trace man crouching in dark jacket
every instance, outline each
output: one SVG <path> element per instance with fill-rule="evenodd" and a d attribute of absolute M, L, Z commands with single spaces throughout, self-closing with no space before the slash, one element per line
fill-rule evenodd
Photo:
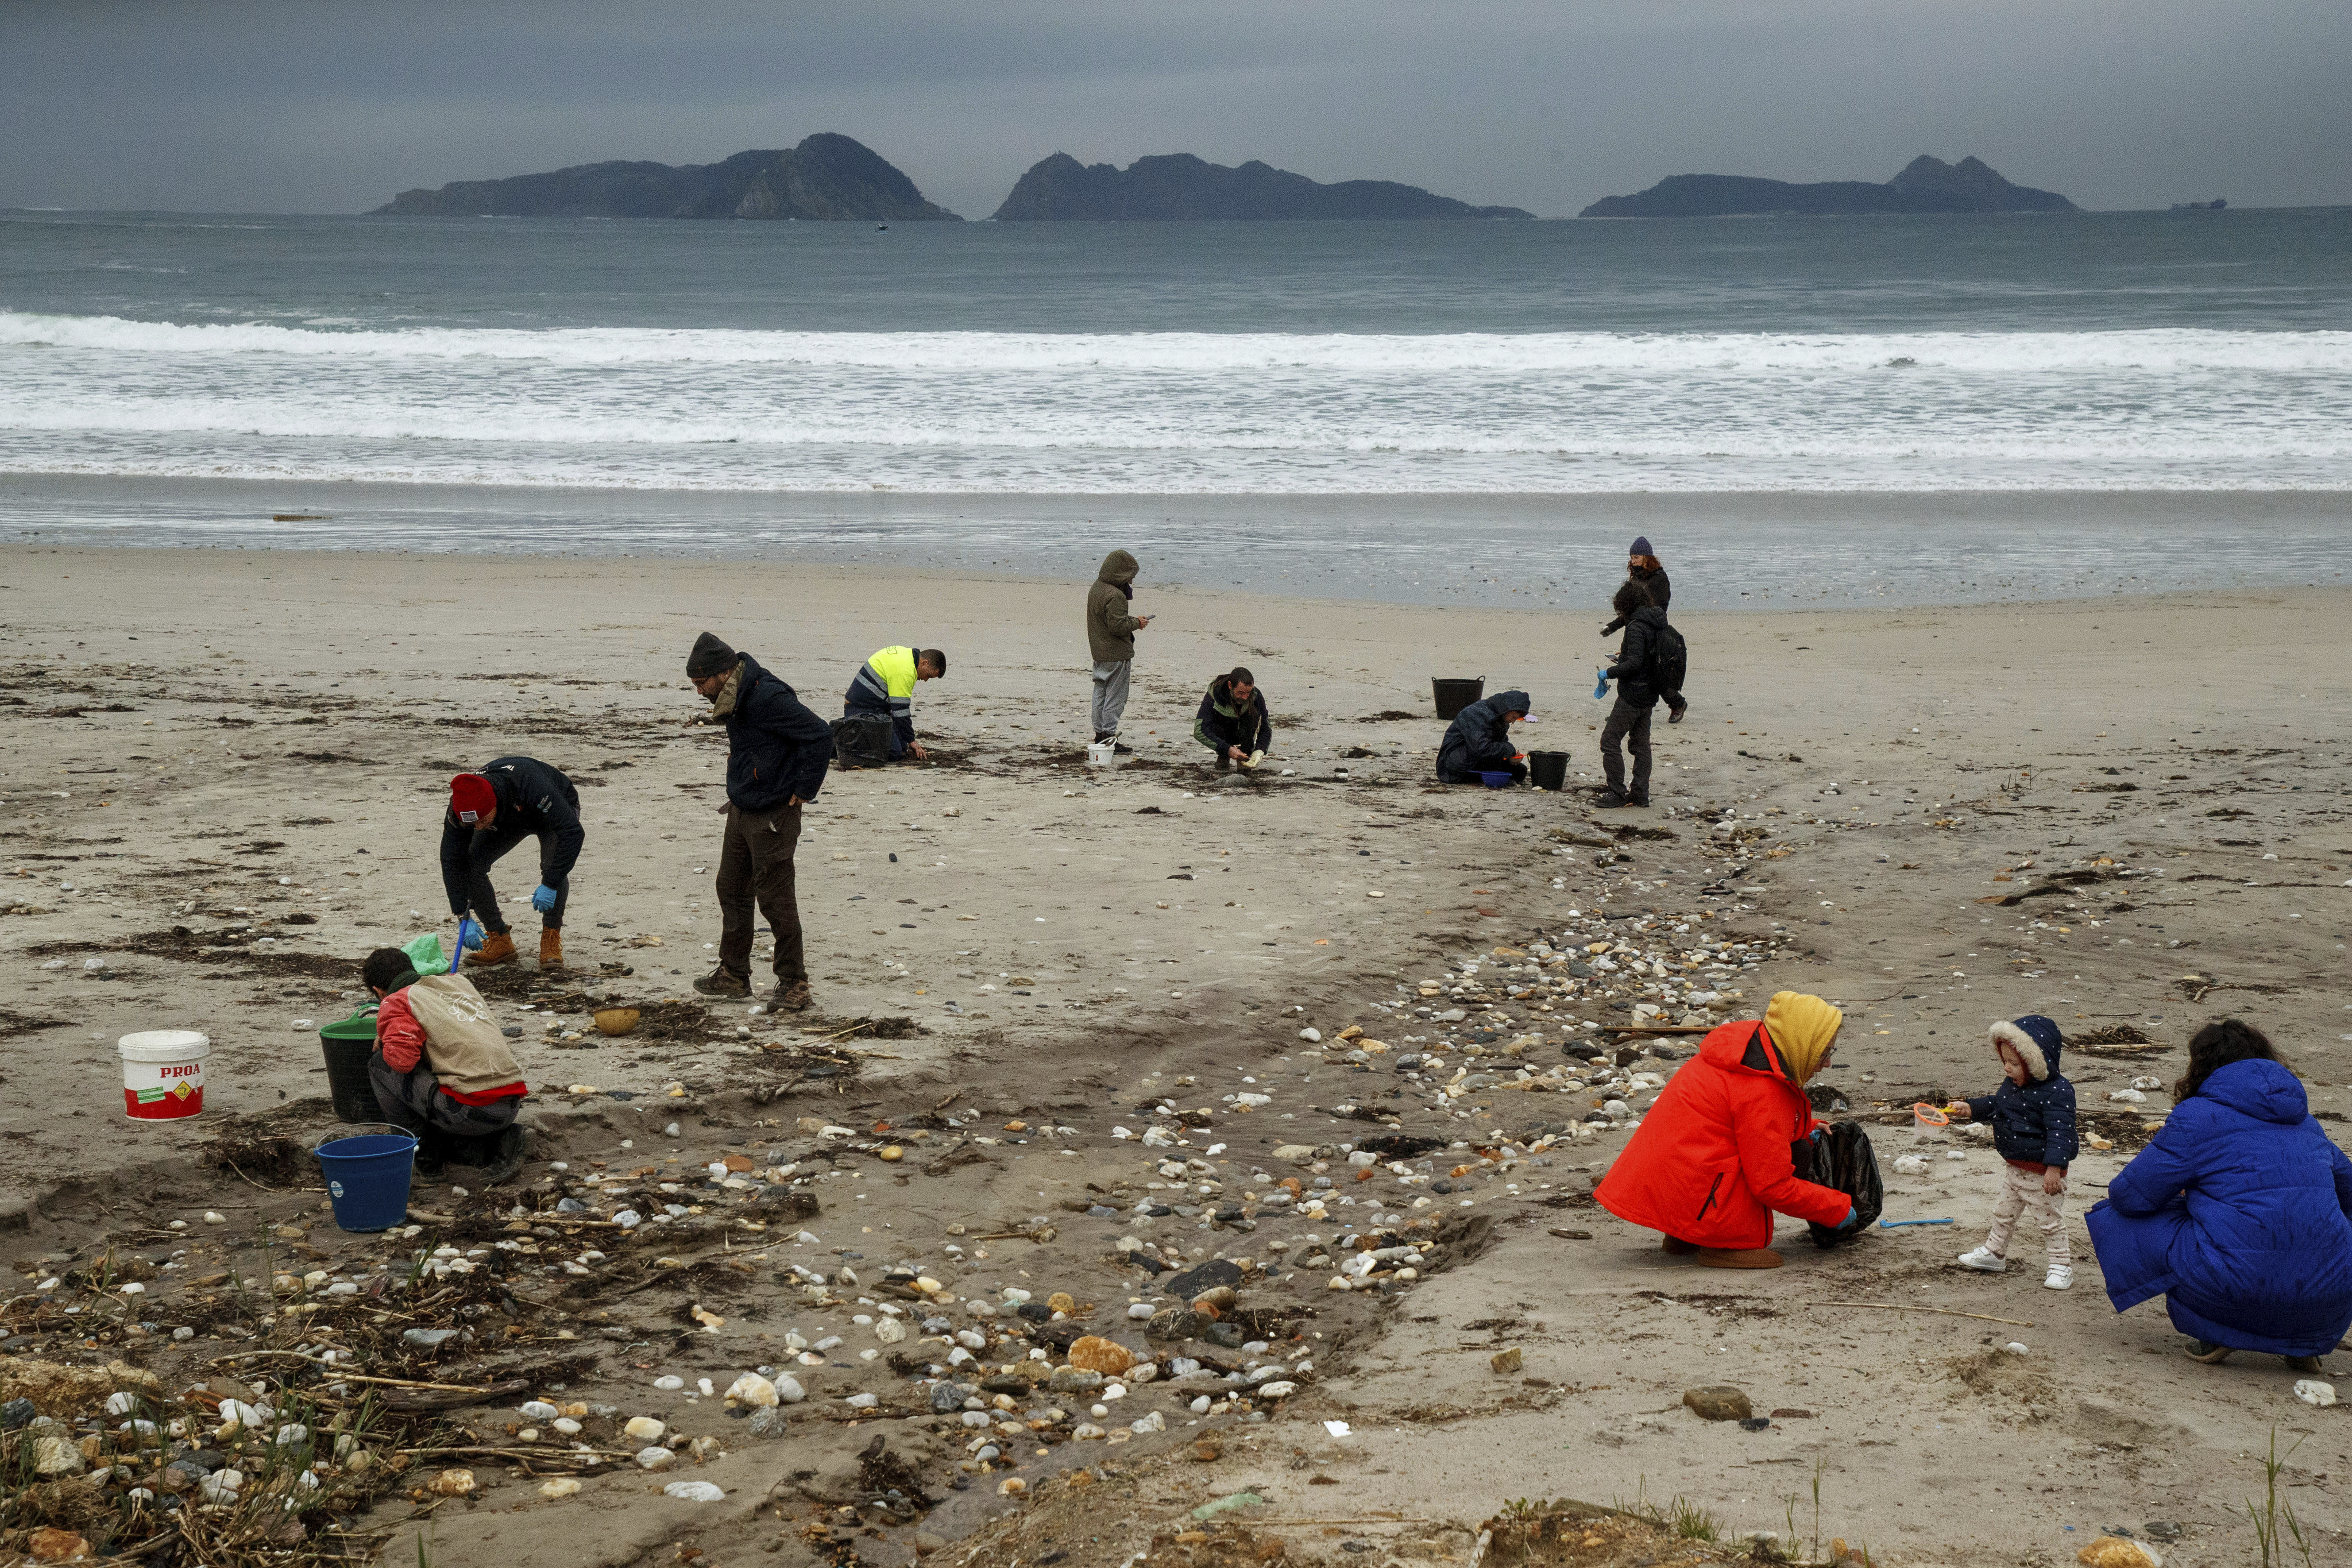
<path fill-rule="evenodd" d="M 801 704 L 790 686 L 709 632 L 698 637 L 688 661 L 688 675 L 729 734 L 727 825 L 715 888 L 723 920 L 718 967 L 695 984 L 695 990 L 709 996 L 748 996 L 755 903 L 774 934 L 774 1010 L 798 1012 L 812 1005 L 795 889 L 794 852 L 801 829 L 801 807 L 819 794 L 834 750 L 829 724 Z"/>
<path fill-rule="evenodd" d="M 1442 784 L 1479 783 L 1483 772 L 1508 772 L 1515 782 L 1524 782 L 1529 770 L 1519 757 L 1509 731 L 1511 724 L 1524 721 L 1531 709 L 1530 700 L 1526 692 L 1514 689 L 1470 704 L 1460 710 L 1444 735 L 1435 767 Z"/>
<path fill-rule="evenodd" d="M 1251 768 L 1272 746 L 1273 731 L 1265 698 L 1249 668 L 1238 668 L 1213 679 L 1196 714 L 1195 739 L 1215 754 L 1217 772 L 1227 772 L 1235 762 Z"/>

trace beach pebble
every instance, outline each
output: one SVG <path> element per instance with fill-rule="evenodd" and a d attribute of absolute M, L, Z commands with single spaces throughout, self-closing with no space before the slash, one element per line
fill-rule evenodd
<path fill-rule="evenodd" d="M 2308 1405 L 2318 1407 L 2329 1407 L 2336 1403 L 2336 1392 L 2331 1384 L 2314 1379 L 2305 1379 L 2296 1381 L 2292 1389 L 2294 1397 Z"/>
<path fill-rule="evenodd" d="M 742 1374 L 729 1386 L 724 1396 L 730 1401 L 755 1407 L 772 1407 L 780 1404 L 780 1395 L 774 1384 L 765 1377 L 754 1373 Z"/>
<path fill-rule="evenodd" d="M 545 1482 L 539 1489 L 541 1496 L 551 1500 L 577 1495 L 582 1489 L 582 1482 L 572 1478 L 561 1478 Z"/>
<path fill-rule="evenodd" d="M 455 1498 L 467 1496 L 477 1489 L 477 1480 L 471 1469 L 451 1468 L 439 1472 L 427 1485 L 427 1489 L 440 1496 Z"/>
<path fill-rule="evenodd" d="M 782 1434 L 785 1427 L 785 1417 L 779 1407 L 761 1407 L 754 1409 L 745 1424 L 753 1436 L 762 1438 L 772 1437 Z"/>
<path fill-rule="evenodd" d="M 656 1389 L 665 1392 L 673 1392 L 680 1390 L 685 1386 L 683 1378 L 676 1375 L 662 1375 L 654 1380 L 653 1385 Z"/>
<path fill-rule="evenodd" d="M 675 1462 L 675 1455 L 668 1448 L 658 1447 L 648 1447 L 637 1451 L 635 1461 L 645 1469 L 656 1471 L 667 1468 Z"/>
<path fill-rule="evenodd" d="M 710 1502 L 722 1500 L 725 1494 L 721 1488 L 709 1481 L 689 1480 L 668 1483 L 662 1489 L 667 1496 L 692 1502 Z"/>
<path fill-rule="evenodd" d="M 648 1416 L 640 1416 L 630 1418 L 624 1428 L 625 1435 L 631 1439 L 646 1443 L 656 1442 L 664 1436 L 667 1427 L 664 1422 Z"/>
<path fill-rule="evenodd" d="M 780 1401 L 786 1404 L 798 1403 L 805 1398 L 804 1389 L 797 1380 L 787 1374 L 775 1377 L 773 1383 Z"/>
<path fill-rule="evenodd" d="M 2025 1343 L 2019 1342 L 2010 1342 L 2003 1348 L 2007 1352 L 2019 1355 L 2025 1355 L 2030 1353 L 2029 1348 Z"/>
<path fill-rule="evenodd" d="M 554 1421 L 561 1414 L 556 1406 L 542 1401 L 534 1400 L 523 1404 L 520 1408 L 520 1414 L 527 1419 L 537 1421 Z"/>
<path fill-rule="evenodd" d="M 196 1489 L 206 1502 L 227 1503 L 235 1501 L 244 1481 L 243 1473 L 234 1468 L 224 1468 L 203 1477 Z"/>

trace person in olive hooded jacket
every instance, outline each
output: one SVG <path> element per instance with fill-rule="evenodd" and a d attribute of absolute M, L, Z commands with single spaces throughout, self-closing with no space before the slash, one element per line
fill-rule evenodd
<path fill-rule="evenodd" d="M 1114 741 L 1129 698 L 1135 632 L 1149 625 L 1152 617 L 1133 616 L 1129 610 L 1139 563 L 1123 548 L 1108 553 L 1087 597 L 1086 619 L 1092 665 L 1092 719 L 1095 742 Z"/>

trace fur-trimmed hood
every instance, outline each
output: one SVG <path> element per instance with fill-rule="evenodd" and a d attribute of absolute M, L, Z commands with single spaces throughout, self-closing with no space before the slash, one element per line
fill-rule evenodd
<path fill-rule="evenodd" d="M 2058 1025 L 2044 1016 L 2033 1015 L 2005 1022 L 1995 1022 L 1990 1026 L 1990 1037 L 1996 1047 L 2005 1042 L 2018 1053 L 2034 1082 L 2045 1082 L 2061 1074 L 2061 1058 L 2063 1047 L 2063 1036 Z"/>

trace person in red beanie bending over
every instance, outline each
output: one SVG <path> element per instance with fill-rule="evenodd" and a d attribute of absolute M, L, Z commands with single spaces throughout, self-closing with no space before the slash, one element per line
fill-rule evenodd
<path fill-rule="evenodd" d="M 585 842 L 576 786 L 559 769 L 528 757 L 507 756 L 452 779 L 440 849 L 441 867 L 450 910 L 462 919 L 470 908 L 488 935 L 466 961 L 473 965 L 512 963 L 518 954 L 489 879 L 489 868 L 528 837 L 537 839 L 540 851 L 540 883 L 530 901 L 543 921 L 539 960 L 543 970 L 563 966 L 561 932 L 568 897 L 568 879 Z"/>

